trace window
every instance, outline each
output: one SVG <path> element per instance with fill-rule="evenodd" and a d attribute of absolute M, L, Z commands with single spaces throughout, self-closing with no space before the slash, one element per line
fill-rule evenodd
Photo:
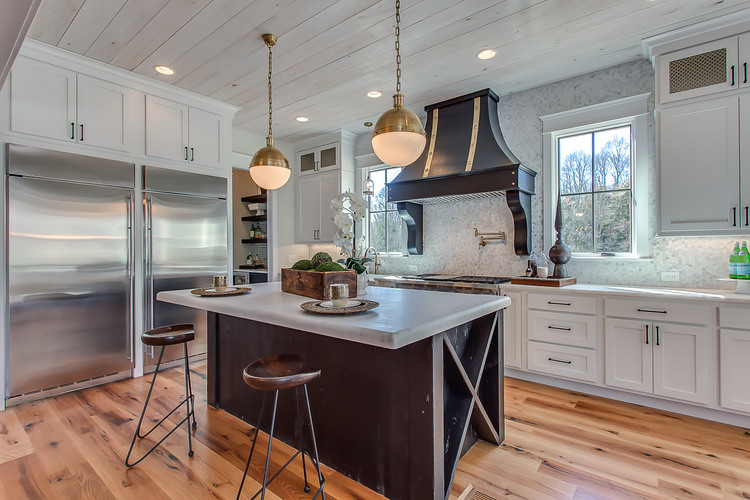
<path fill-rule="evenodd" d="M 631 125 L 621 127 L 599 130 L 557 138 L 558 162 L 558 188 L 560 192 L 563 221 L 563 240 L 574 253 L 632 253 L 632 198 L 630 181 L 632 177 L 631 152 Z"/>
<path fill-rule="evenodd" d="M 402 241 L 401 233 L 402 221 L 394 203 L 387 203 L 387 182 L 391 182 L 401 171 L 401 167 L 390 167 L 370 171 L 368 175 L 374 184 L 374 194 L 370 196 L 368 207 L 368 246 L 372 246 L 380 253 L 395 253 L 401 251 Z"/>
<path fill-rule="evenodd" d="M 647 101 L 649 93 L 602 104 L 542 117 L 544 142 L 545 182 L 544 216 L 545 224 L 545 248 L 549 248 L 555 241 L 554 222 L 559 192 L 563 224 L 562 239 L 577 257 L 643 257 L 648 255 L 648 140 Z"/>

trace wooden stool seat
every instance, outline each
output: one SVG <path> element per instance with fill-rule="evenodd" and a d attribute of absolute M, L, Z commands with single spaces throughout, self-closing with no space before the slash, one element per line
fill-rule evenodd
<path fill-rule="evenodd" d="M 246 366 L 243 372 L 243 378 L 246 384 L 258 390 L 283 390 L 306 384 L 320 376 L 321 370 L 309 367 L 299 356 L 286 354 L 277 354 L 257 360 Z"/>
<path fill-rule="evenodd" d="M 157 328 L 146 331 L 141 336 L 142 343 L 151 346 L 166 346 L 180 344 L 194 340 L 195 336 L 194 326 L 191 324 L 177 324 Z"/>

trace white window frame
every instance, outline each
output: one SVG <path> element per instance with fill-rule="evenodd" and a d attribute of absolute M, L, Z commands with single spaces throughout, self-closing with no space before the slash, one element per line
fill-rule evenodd
<path fill-rule="evenodd" d="M 650 248 L 649 235 L 649 160 L 648 101 L 651 93 L 643 94 L 539 117 L 543 123 L 542 134 L 543 141 L 544 191 L 543 207 L 544 213 L 544 248 L 549 248 L 554 244 L 556 237 L 554 226 L 559 185 L 558 178 L 558 139 L 565 136 L 588 133 L 603 129 L 629 125 L 631 129 L 631 152 L 632 170 L 631 174 L 632 218 L 632 253 L 617 253 L 613 256 L 603 256 L 597 253 L 573 253 L 577 259 L 636 259 L 649 257 Z"/>
<path fill-rule="evenodd" d="M 371 172 L 390 169 L 398 167 L 381 163 L 361 168 L 358 173 L 360 177 L 358 180 L 357 184 L 363 188 L 365 182 L 368 178 Z M 361 230 L 361 234 L 365 239 L 367 246 L 370 246 L 369 234 L 370 220 L 370 206 L 369 197 L 365 197 L 367 204 L 366 219 Z M 378 252 L 378 256 L 390 257 L 405 256 L 405 249 L 393 252 Z M 401 247 L 405 246 L 404 224 L 402 219 L 402 240 Z"/>

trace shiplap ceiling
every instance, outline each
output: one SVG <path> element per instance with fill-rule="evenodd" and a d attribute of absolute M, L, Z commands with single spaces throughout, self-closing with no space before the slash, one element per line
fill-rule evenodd
<path fill-rule="evenodd" d="M 275 137 L 290 142 L 341 128 L 357 133 L 365 132 L 364 121 L 373 121 L 391 105 L 395 86 L 395 1 L 385 0 L 44 0 L 28 33 L 31 38 L 241 107 L 234 120 L 235 127 L 263 135 L 267 133 L 267 49 L 260 38 L 263 33 L 274 33 L 280 38 L 274 50 L 273 92 Z M 402 90 L 406 97 L 406 106 L 424 118 L 423 106 L 490 86 L 501 96 L 642 57 L 641 39 L 749 8 L 750 0 L 401 0 Z M 156 64 L 171 66 L 177 73 L 171 77 L 160 76 L 152 69 Z M 486 62 L 476 58 L 477 51 L 493 47 L 499 54 Z M 382 98 L 372 100 L 365 95 L 370 89 L 382 90 Z M 299 114 L 310 118 L 305 124 L 294 120 Z"/>

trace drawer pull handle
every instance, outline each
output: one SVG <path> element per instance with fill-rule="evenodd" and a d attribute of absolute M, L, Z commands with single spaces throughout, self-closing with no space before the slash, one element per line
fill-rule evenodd
<path fill-rule="evenodd" d="M 548 360 L 551 361 L 559 363 L 568 364 L 572 364 L 572 361 L 568 360 L 563 360 L 550 357 L 548 357 Z"/>
<path fill-rule="evenodd" d="M 569 302 L 564 302 L 548 301 L 548 304 L 551 305 L 558 305 L 567 306 L 571 306 L 571 303 Z"/>
<path fill-rule="evenodd" d="M 645 344 L 648 345 L 649 343 L 649 325 L 645 325 Z"/>
<path fill-rule="evenodd" d="M 640 312 L 650 313 L 667 314 L 667 311 L 665 310 L 658 310 L 646 309 L 638 308 L 637 311 Z"/>
<path fill-rule="evenodd" d="M 558 330 L 567 331 L 571 331 L 571 327 L 567 327 L 551 325 L 548 325 L 548 329 Z"/>

